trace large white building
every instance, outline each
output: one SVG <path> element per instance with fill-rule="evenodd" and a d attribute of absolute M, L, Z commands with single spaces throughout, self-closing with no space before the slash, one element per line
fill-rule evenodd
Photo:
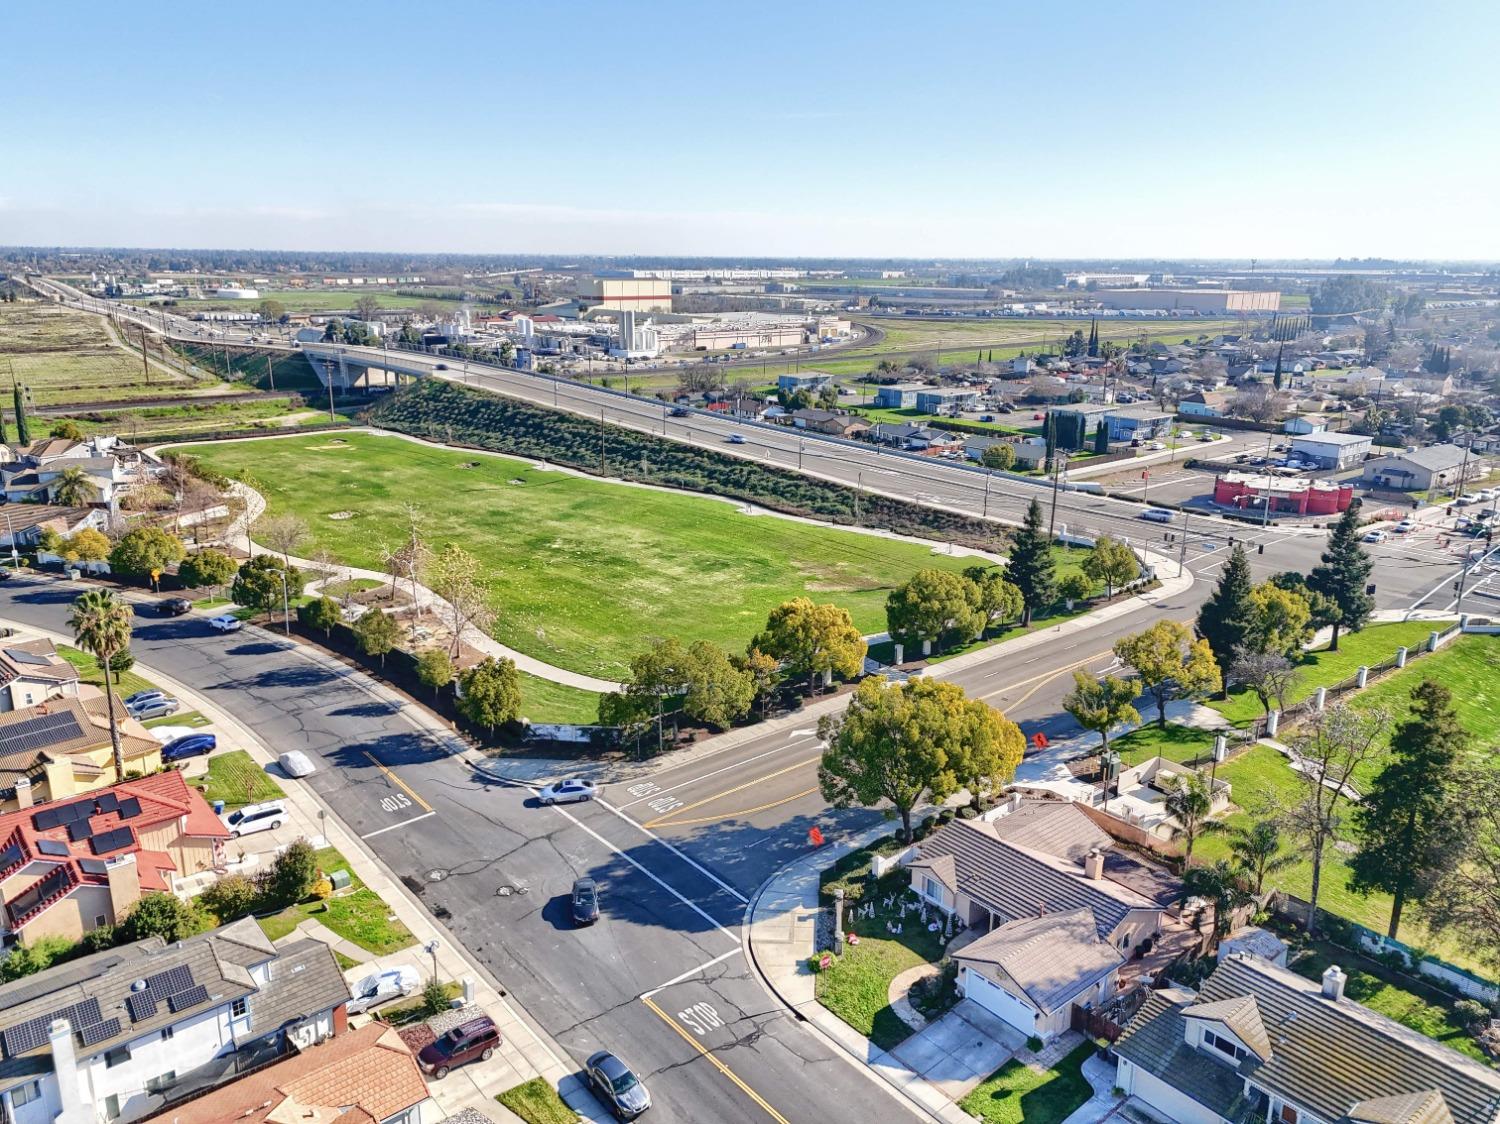
<path fill-rule="evenodd" d="M 670 312 L 672 307 L 671 281 L 651 278 L 637 278 L 629 275 L 599 274 L 580 283 L 579 290 L 580 302 L 591 310 L 601 309 L 611 311 Z"/>

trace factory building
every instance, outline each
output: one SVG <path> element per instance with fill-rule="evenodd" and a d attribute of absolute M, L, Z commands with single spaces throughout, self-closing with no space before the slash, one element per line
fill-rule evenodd
<path fill-rule="evenodd" d="M 580 283 L 579 302 L 591 311 L 602 309 L 607 311 L 670 312 L 672 307 L 671 283 L 666 280 L 600 273 Z"/>
<path fill-rule="evenodd" d="M 1168 289 L 1121 288 L 1098 290 L 1092 294 L 1104 309 L 1143 309 L 1191 312 L 1200 314 L 1219 313 L 1271 313 L 1279 310 L 1281 293 L 1274 291 L 1232 290 L 1226 289 Z"/>

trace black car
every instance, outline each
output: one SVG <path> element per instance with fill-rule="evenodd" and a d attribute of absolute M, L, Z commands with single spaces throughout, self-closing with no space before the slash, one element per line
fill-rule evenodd
<path fill-rule="evenodd" d="M 633 1120 L 651 1108 L 651 1098 L 643 1082 L 618 1057 L 607 1051 L 600 1051 L 587 1058 L 586 1067 L 589 1080 L 599 1094 L 621 1120 Z"/>
<path fill-rule="evenodd" d="M 580 878 L 574 881 L 572 889 L 572 915 L 575 925 L 581 926 L 590 925 L 598 920 L 600 912 L 597 883 L 591 878 Z"/>
<path fill-rule="evenodd" d="M 162 616 L 180 616 L 189 613 L 192 608 L 192 602 L 185 598 L 178 597 L 165 599 L 157 603 L 158 614 Z"/>

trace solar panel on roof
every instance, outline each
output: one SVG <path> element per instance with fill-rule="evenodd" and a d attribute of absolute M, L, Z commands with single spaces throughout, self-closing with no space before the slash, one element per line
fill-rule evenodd
<path fill-rule="evenodd" d="M 33 828 L 39 831 L 48 830 L 59 825 L 58 814 L 59 809 L 52 807 L 44 807 L 33 815 Z"/>
<path fill-rule="evenodd" d="M 157 1005 L 157 998 L 148 991 L 129 994 L 126 1001 L 128 1014 L 133 1022 L 141 1022 L 155 1015 Z"/>
<path fill-rule="evenodd" d="M 76 801 L 63 806 L 58 810 L 59 824 L 66 824 L 89 818 L 93 813 L 94 800 L 90 799 L 80 801 Z"/>
<path fill-rule="evenodd" d="M 67 845 L 55 840 L 42 838 L 36 841 L 36 849 L 41 854 L 56 857 L 67 857 L 70 853 Z"/>
<path fill-rule="evenodd" d="M 77 842 L 89 838 L 93 833 L 91 822 L 87 819 L 78 819 L 68 825 L 68 836 L 70 841 Z"/>
<path fill-rule="evenodd" d="M 135 797 L 129 797 L 119 803 L 118 810 L 119 817 L 124 820 L 133 818 L 141 814 L 141 807 L 139 799 Z"/>
<path fill-rule="evenodd" d="M 27 1020 L 5 1030 L 0 1037 L 7 1058 L 13 1058 L 46 1045 L 48 1041 L 48 1032 L 52 1022 L 60 1018 L 66 1019 L 73 1028 L 80 1031 L 100 1024 L 100 1012 L 97 1000 L 91 998 L 81 1003 L 59 1009 L 48 1014 Z M 114 1033 L 118 1033 L 119 1025 L 117 1020 L 113 1020 L 115 1025 Z"/>
<path fill-rule="evenodd" d="M 190 968 L 186 966 L 178 966 L 146 978 L 147 992 L 158 999 L 164 999 L 171 995 L 183 992 L 193 987 L 195 982 Z"/>
<path fill-rule="evenodd" d="M 119 1034 L 121 1029 L 121 1023 L 116 1017 L 108 1020 L 79 1028 L 78 1033 L 84 1046 L 92 1046 Z"/>
<path fill-rule="evenodd" d="M 117 794 L 111 792 L 103 794 L 96 799 L 96 806 L 99 813 L 105 813 L 117 811 L 120 802 Z"/>
<path fill-rule="evenodd" d="M 117 828 L 110 831 L 92 836 L 89 841 L 91 849 L 95 855 L 106 854 L 130 845 L 133 841 L 133 834 L 130 828 Z"/>
<path fill-rule="evenodd" d="M 84 872 L 93 875 L 103 875 L 107 873 L 108 869 L 108 864 L 101 860 L 95 859 L 84 858 L 79 860 L 78 864 Z"/>
<path fill-rule="evenodd" d="M 187 990 L 171 995 L 168 999 L 168 1006 L 173 1013 L 179 1013 L 202 1003 L 206 1001 L 209 996 L 205 985 L 197 985 Z"/>
<path fill-rule="evenodd" d="M 12 920 L 22 917 L 43 901 L 62 889 L 69 883 L 70 871 L 66 866 L 62 866 L 28 888 L 8 903 L 8 909 Z"/>
<path fill-rule="evenodd" d="M 19 648 L 7 648 L 4 653 L 16 663 L 45 666 L 50 666 L 50 661 L 44 657 Z"/>
<path fill-rule="evenodd" d="M 83 732 L 75 715 L 71 711 L 36 716 L 0 728 L 0 754 L 31 752 L 81 737 Z"/>
<path fill-rule="evenodd" d="M 0 870 L 4 870 L 22 859 L 24 855 L 18 842 L 10 842 L 0 853 Z"/>

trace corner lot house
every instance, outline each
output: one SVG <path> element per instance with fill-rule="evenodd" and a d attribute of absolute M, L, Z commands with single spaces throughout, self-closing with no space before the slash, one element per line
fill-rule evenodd
<path fill-rule="evenodd" d="M 73 665 L 58 655 L 51 640 L 39 639 L 12 643 L 0 648 L 0 712 L 28 708 L 62 696 L 77 697 L 80 683 L 79 673 Z"/>
<path fill-rule="evenodd" d="M 1177 405 L 1177 411 L 1180 416 L 1201 417 L 1222 417 L 1227 416 L 1232 395 L 1222 391 L 1203 391 L 1192 393 L 1181 398 Z"/>
<path fill-rule="evenodd" d="M 1362 480 L 1375 487 L 1401 491 L 1427 491 L 1433 488 L 1444 488 L 1457 483 L 1465 458 L 1463 449 L 1453 445 L 1435 445 L 1378 457 L 1365 464 Z"/>
<path fill-rule="evenodd" d="M 1293 438 L 1291 445 L 1292 453 L 1324 469 L 1338 470 L 1359 466 L 1372 448 L 1373 439 L 1368 436 L 1350 433 L 1323 432 Z"/>
<path fill-rule="evenodd" d="M 833 375 L 825 371 L 811 371 L 782 373 L 777 380 L 778 391 L 783 395 L 793 394 L 800 390 L 807 390 L 811 393 L 815 393 L 833 381 Z"/>
<path fill-rule="evenodd" d="M 115 781 L 106 697 L 98 688 L 85 684 L 76 687 L 76 694 L 63 694 L 30 707 L 0 712 L 0 809 L 23 808 L 32 804 L 91 792 Z M 116 698 L 115 711 L 126 769 L 148 774 L 161 767 L 161 747 L 140 722 L 129 716 Z"/>
<path fill-rule="evenodd" d="M 1152 993 L 1114 1046 L 1118 1057 L 1117 1086 L 1141 1100 L 1153 1115 L 1182 1124 L 1214 1124 L 1251 1119 L 1290 1124 L 1490 1124 L 1500 1117 L 1500 1073 L 1344 997 L 1345 974 L 1330 966 L 1320 985 L 1248 952 L 1225 957 L 1196 994 L 1175 988 Z"/>
<path fill-rule="evenodd" d="M 1172 415 L 1149 406 L 1113 409 L 1106 417 L 1110 440 L 1121 442 L 1136 440 L 1153 440 L 1169 435 L 1173 419 Z"/>
<path fill-rule="evenodd" d="M 70 961 L 0 987 L 0 1104 L 5 1120 L 17 1124 L 49 1124 L 53 1121 L 133 1121 L 276 1060 L 293 1048 L 305 1048 L 346 1031 L 348 991 L 330 948 L 310 938 L 274 948 L 253 918 L 247 918 L 167 946 L 156 937 Z"/>

